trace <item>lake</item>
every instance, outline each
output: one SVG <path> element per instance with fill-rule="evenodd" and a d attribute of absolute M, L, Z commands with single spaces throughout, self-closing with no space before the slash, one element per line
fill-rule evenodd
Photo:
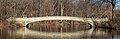
<path fill-rule="evenodd" d="M 0 27 L 0 39 L 120 39 L 120 31 L 118 30 L 105 29 L 101 28 L 93 28 L 85 30 L 83 30 L 72 32 L 51 32 L 43 31 L 45 32 L 42 31 L 34 30 L 30 28 L 22 27 Z"/>

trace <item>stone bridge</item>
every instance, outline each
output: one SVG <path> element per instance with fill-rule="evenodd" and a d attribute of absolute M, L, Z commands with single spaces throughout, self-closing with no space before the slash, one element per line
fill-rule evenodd
<path fill-rule="evenodd" d="M 89 18 L 77 17 L 65 16 L 47 16 L 45 17 L 37 17 L 25 18 L 14 18 L 13 20 L 23 25 L 24 26 L 25 26 L 30 23 L 41 21 L 50 20 L 65 20 L 78 21 L 85 22 L 93 26 L 94 28 L 94 21 L 100 21 L 98 22 L 103 21 L 109 21 L 108 18 Z M 8 19 L 6 20 L 8 20 L 12 19 L 10 18 Z"/>

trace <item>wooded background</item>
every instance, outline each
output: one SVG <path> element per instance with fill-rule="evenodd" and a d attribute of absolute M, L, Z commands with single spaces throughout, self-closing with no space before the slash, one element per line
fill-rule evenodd
<path fill-rule="evenodd" d="M 34 17 L 49 16 L 68 16 L 83 17 L 103 17 L 101 18 L 105 17 L 112 18 L 113 12 L 114 7 L 113 0 L 0 0 L 0 16 L 2 19 L 6 19 L 10 17 L 21 17 L 25 16 L 30 17 Z"/>

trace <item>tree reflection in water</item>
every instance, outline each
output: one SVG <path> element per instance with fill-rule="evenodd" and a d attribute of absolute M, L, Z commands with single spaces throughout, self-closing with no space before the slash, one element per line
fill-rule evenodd
<path fill-rule="evenodd" d="M 95 28 L 93 29 L 83 30 L 75 32 L 61 32 L 63 33 L 59 32 L 45 32 L 35 31 L 24 27 L 18 28 L 13 29 L 12 27 L 12 29 L 8 27 L 0 27 L 0 39 L 115 39 L 115 38 L 119 39 L 119 33 L 120 31 L 113 30 L 107 29 Z M 91 32 L 93 33 L 90 33 Z"/>

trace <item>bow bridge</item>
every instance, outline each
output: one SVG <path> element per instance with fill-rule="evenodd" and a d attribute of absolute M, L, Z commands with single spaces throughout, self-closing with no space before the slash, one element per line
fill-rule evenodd
<path fill-rule="evenodd" d="M 17 22 L 18 23 L 23 24 L 21 25 L 25 26 L 30 23 L 41 21 L 50 20 L 65 20 L 78 21 L 85 22 L 93 26 L 94 28 L 94 21 L 99 21 L 97 22 L 104 21 L 109 21 L 108 18 L 89 18 L 77 17 L 65 16 L 47 16 L 43 17 L 37 17 L 25 18 L 15 18 L 11 20 L 13 20 Z M 12 19 L 10 18 L 6 20 L 10 20 Z"/>

